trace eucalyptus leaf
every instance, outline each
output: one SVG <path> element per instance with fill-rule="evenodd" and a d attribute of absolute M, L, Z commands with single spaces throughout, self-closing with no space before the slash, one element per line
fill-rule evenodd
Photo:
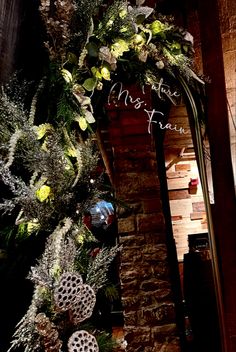
<path fill-rule="evenodd" d="M 76 55 L 74 53 L 70 52 L 67 54 L 67 59 L 71 64 L 75 64 L 75 66 L 78 62 L 78 59 Z"/>
<path fill-rule="evenodd" d="M 92 75 L 93 74 L 96 78 L 101 79 L 102 79 L 102 76 L 100 72 L 99 73 L 99 69 L 94 66 L 91 68 Z"/>
<path fill-rule="evenodd" d="M 110 73 L 109 69 L 105 66 L 103 68 L 102 66 L 101 73 L 102 77 L 106 80 L 110 80 Z"/>
<path fill-rule="evenodd" d="M 145 19 L 145 15 L 141 14 L 137 16 L 136 19 L 136 23 L 138 24 L 142 24 L 143 23 Z"/>
<path fill-rule="evenodd" d="M 136 5 L 139 6 L 143 5 L 145 2 L 145 0 L 136 0 Z"/>
<path fill-rule="evenodd" d="M 80 127 L 82 131 L 85 131 L 87 129 L 88 125 L 85 117 L 79 116 L 78 119 L 75 120 L 78 122 Z"/>
<path fill-rule="evenodd" d="M 94 78 L 89 78 L 85 80 L 83 84 L 83 87 L 88 91 L 93 91 L 96 86 L 97 82 L 98 81 Z"/>
<path fill-rule="evenodd" d="M 95 119 L 93 115 L 90 111 L 86 110 L 85 109 L 84 113 L 86 120 L 88 123 L 94 123 L 95 121 Z"/>
<path fill-rule="evenodd" d="M 89 42 L 86 46 L 87 52 L 88 50 L 88 55 L 92 57 L 98 57 L 99 50 L 97 45 L 93 42 Z"/>
<path fill-rule="evenodd" d="M 129 6 L 128 9 L 129 13 L 134 17 L 135 17 L 136 20 L 138 16 L 144 16 L 145 19 L 151 15 L 154 10 L 153 8 L 146 6 L 141 6 L 133 8 L 134 7 Z"/>

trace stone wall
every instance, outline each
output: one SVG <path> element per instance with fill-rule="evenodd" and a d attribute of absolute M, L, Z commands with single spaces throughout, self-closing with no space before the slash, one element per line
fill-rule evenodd
<path fill-rule="evenodd" d="M 224 61 L 225 74 L 227 95 L 228 100 L 229 116 L 229 123 L 231 140 L 231 144 L 232 162 L 234 174 L 235 186 L 236 191 L 236 130 L 236 38 L 236 4 L 235 0 L 221 0 L 219 2 L 220 18 Z"/>
<path fill-rule="evenodd" d="M 126 204 L 118 207 L 118 229 L 120 242 L 123 247 L 121 254 L 120 274 L 122 293 L 122 300 L 125 324 L 124 329 L 128 345 L 127 352 L 149 352 L 153 351 L 172 352 L 180 351 L 180 345 L 176 325 L 176 318 L 170 279 L 166 238 L 165 224 L 160 195 L 160 185 L 157 173 L 155 149 L 151 135 L 148 131 L 147 117 L 142 109 L 136 110 L 131 106 L 118 103 L 109 107 L 109 114 L 111 119 L 110 128 L 110 136 L 114 157 L 115 185 L 116 197 Z M 132 97 L 136 97 L 143 93 L 132 91 Z M 150 102 L 145 95 L 146 103 L 150 105 Z"/>

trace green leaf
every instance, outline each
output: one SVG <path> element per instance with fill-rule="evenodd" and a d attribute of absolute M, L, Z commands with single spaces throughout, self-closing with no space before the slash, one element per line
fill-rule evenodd
<path fill-rule="evenodd" d="M 70 52 L 67 54 L 67 58 L 68 60 L 71 64 L 75 64 L 75 66 L 78 62 L 78 59 L 76 55 L 74 53 Z"/>
<path fill-rule="evenodd" d="M 80 117 L 76 118 L 76 120 L 79 124 L 80 127 L 82 131 L 85 131 L 87 128 L 88 127 L 87 122 L 85 117 L 79 116 Z"/>
<path fill-rule="evenodd" d="M 90 111 L 86 110 L 84 110 L 84 114 L 87 122 L 90 123 L 90 124 L 95 122 L 95 119 L 93 115 Z"/>
<path fill-rule="evenodd" d="M 91 42 L 87 44 L 86 48 L 88 52 L 88 55 L 92 57 L 98 57 L 98 51 L 99 53 L 98 47 L 95 43 Z"/>
<path fill-rule="evenodd" d="M 101 79 L 102 79 L 102 76 L 99 70 L 99 69 L 94 66 L 91 68 L 92 75 L 93 74 L 96 78 Z"/>
<path fill-rule="evenodd" d="M 36 192 L 36 196 L 39 201 L 42 202 L 46 200 L 48 198 L 51 191 L 51 188 L 49 186 L 45 185 L 43 185 L 43 186 L 39 188 Z"/>
<path fill-rule="evenodd" d="M 151 30 L 153 35 L 154 35 L 158 34 L 164 30 L 165 26 L 163 23 L 158 20 L 155 20 L 155 21 L 151 23 L 150 27 L 150 31 Z"/>
<path fill-rule="evenodd" d="M 122 55 L 125 51 L 129 51 L 129 43 L 126 41 L 122 39 L 118 39 L 112 44 L 111 48 L 111 52 L 115 58 L 117 58 Z"/>
<path fill-rule="evenodd" d="M 37 220 L 35 218 L 34 220 L 27 223 L 27 230 L 28 234 L 32 234 L 32 233 L 37 231 L 40 227 L 40 226 Z"/>
<path fill-rule="evenodd" d="M 106 80 L 110 80 L 110 73 L 109 69 L 105 66 L 104 65 L 101 69 L 101 73 L 102 77 Z"/>
<path fill-rule="evenodd" d="M 142 24 L 145 19 L 146 18 L 144 14 L 139 14 L 136 18 L 136 23 L 138 24 Z"/>
<path fill-rule="evenodd" d="M 183 45 L 183 49 L 186 54 L 189 50 L 189 46 L 187 45 Z"/>
<path fill-rule="evenodd" d="M 94 78 L 89 78 L 85 80 L 82 86 L 88 91 L 93 91 L 96 86 L 97 82 L 98 81 Z"/>
<path fill-rule="evenodd" d="M 53 130 L 53 126 L 51 124 L 47 123 L 43 124 L 42 124 L 38 126 L 34 126 L 35 132 L 36 130 L 37 138 L 38 140 L 42 139 L 48 131 Z"/>
<path fill-rule="evenodd" d="M 171 48 L 170 46 L 172 52 L 176 55 L 182 54 L 181 53 L 181 45 L 179 43 L 175 42 L 171 44 Z"/>

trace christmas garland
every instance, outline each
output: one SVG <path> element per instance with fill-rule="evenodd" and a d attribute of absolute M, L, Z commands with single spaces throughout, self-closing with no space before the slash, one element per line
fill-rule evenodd
<path fill-rule="evenodd" d="M 98 338 L 105 340 L 95 330 L 86 328 L 80 325 L 92 316 L 96 300 L 96 293 L 106 284 L 106 275 L 109 265 L 120 248 L 101 249 L 95 256 L 87 255 L 85 268 L 81 271 L 80 261 L 84 252 L 84 244 L 94 241 L 94 237 L 85 224 L 83 218 L 87 211 L 106 195 L 102 187 L 103 179 L 97 167 L 98 155 L 92 139 L 97 109 L 107 103 L 110 87 L 122 77 L 137 84 L 154 86 L 159 84 L 161 80 L 177 82 L 179 76 L 190 84 L 203 83 L 191 69 L 191 60 L 193 53 L 192 35 L 173 24 L 173 20 L 157 13 L 152 8 L 142 5 L 140 1 L 136 6 L 132 6 L 126 1 L 116 1 L 109 6 L 103 4 L 101 0 L 90 1 L 60 0 L 42 0 L 39 10 L 47 32 L 47 38 L 45 45 L 49 53 L 50 63 L 48 72 L 39 84 L 30 107 L 25 104 L 25 91 L 29 90 L 28 85 L 20 87 L 13 83 L 3 88 L 0 98 L 1 133 L 1 147 L 0 168 L 1 180 L 12 194 L 0 204 L 0 210 L 5 214 L 15 217 L 14 231 L 18 237 L 28 237 L 35 233 L 47 237 L 45 250 L 37 265 L 32 268 L 29 277 L 34 284 L 34 292 L 31 304 L 26 314 L 17 326 L 10 350 L 21 345 L 25 348 L 25 352 L 42 351 L 86 351 L 95 352 L 102 348 Z"/>
<path fill-rule="evenodd" d="M 95 123 L 95 116 L 98 99 L 101 106 L 107 103 L 108 92 L 113 83 L 126 77 L 126 81 L 144 86 L 157 87 L 161 81 L 170 82 L 175 85 L 179 77 L 183 77 L 189 84 L 204 83 L 191 69 L 193 53 L 193 38 L 190 33 L 174 25 L 173 18 L 160 15 L 152 8 L 145 6 L 132 6 L 126 1 L 116 1 L 109 6 L 102 5 L 100 1 L 93 2 L 94 6 L 88 1 L 79 2 L 68 0 L 66 1 L 56 1 L 53 16 L 51 16 L 51 8 L 48 1 L 41 1 L 40 11 L 48 32 L 48 40 L 45 44 L 49 51 L 51 61 L 57 65 L 57 74 L 61 74 L 65 82 L 63 89 L 66 96 L 66 104 L 72 112 L 71 120 L 77 122 L 81 130 L 85 131 L 90 125 Z M 82 22 L 86 30 L 75 32 L 75 23 Z M 65 7 L 67 11 L 63 12 Z"/>

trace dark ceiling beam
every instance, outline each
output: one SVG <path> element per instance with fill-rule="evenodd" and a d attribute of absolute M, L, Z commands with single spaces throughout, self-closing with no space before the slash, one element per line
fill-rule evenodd
<path fill-rule="evenodd" d="M 206 1 L 198 0 L 198 9 L 200 24 L 202 55 L 204 75 L 211 78 L 211 83 L 207 85 L 206 90 L 208 99 L 207 114 L 208 133 L 210 144 L 214 193 L 215 202 L 212 206 L 213 221 L 214 231 L 216 239 L 220 266 L 223 292 L 223 302 L 225 313 L 225 319 L 224 324 L 226 328 L 226 334 L 223 352 L 236 352 L 236 248 L 235 224 L 236 208 L 235 194 L 231 155 L 227 102 L 224 71 L 224 67 L 218 5 L 216 0 L 208 0 Z"/>

